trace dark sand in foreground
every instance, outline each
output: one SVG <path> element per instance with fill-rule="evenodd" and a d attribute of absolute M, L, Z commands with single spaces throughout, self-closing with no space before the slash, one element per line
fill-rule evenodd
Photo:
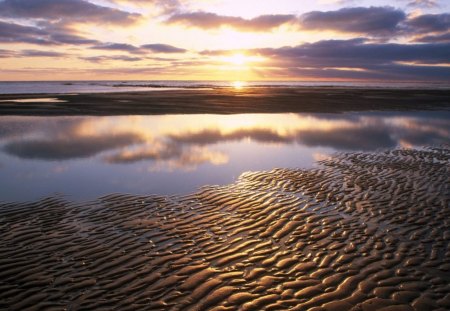
<path fill-rule="evenodd" d="M 334 112 L 380 110 L 409 110 L 448 109 L 450 105 L 450 90 L 372 89 L 318 87 L 314 88 L 279 88 L 257 87 L 238 89 L 231 88 L 179 90 L 140 92 L 66 95 L 48 94 L 0 95 L 0 115 L 78 115 L 171 114 L 208 114 L 265 113 L 300 112 Z M 18 99 L 27 99 L 29 102 L 13 102 Z M 53 102 L 45 102 L 44 98 L 50 98 Z"/>
<path fill-rule="evenodd" d="M 450 310 L 450 243 L 449 168 L 450 148 L 436 148 L 422 150 L 399 150 L 382 153 L 345 154 L 323 162 L 320 168 L 312 170 L 277 169 L 270 172 L 244 173 L 235 184 L 224 186 L 208 186 L 189 196 L 150 196 L 110 195 L 85 204 L 72 203 L 54 197 L 37 202 L 16 204 L 4 203 L 0 208 L 0 310 L 63 310 L 221 310 Z"/>

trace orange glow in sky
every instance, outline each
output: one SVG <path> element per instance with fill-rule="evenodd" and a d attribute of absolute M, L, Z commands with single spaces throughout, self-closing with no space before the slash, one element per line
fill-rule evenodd
<path fill-rule="evenodd" d="M 165 0 L 143 1 L 121 0 L 33 0 L 33 6 L 26 0 L 1 0 L 0 5 L 0 80 L 226 80 L 230 81 L 267 80 L 351 81 L 356 80 L 447 80 L 450 75 L 450 60 L 441 52 L 450 49 L 448 38 L 449 29 L 443 26 L 450 10 L 450 2 L 442 0 L 430 1 L 399 1 L 394 8 L 391 0 L 370 0 L 356 4 L 350 1 L 325 0 L 305 1 L 279 0 Z"/>

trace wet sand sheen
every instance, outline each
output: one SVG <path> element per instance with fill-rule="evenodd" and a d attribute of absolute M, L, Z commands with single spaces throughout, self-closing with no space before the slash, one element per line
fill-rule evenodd
<path fill-rule="evenodd" d="M 322 162 L 320 168 L 313 170 L 278 169 L 268 172 L 244 173 L 236 183 L 226 186 L 208 186 L 189 196 L 138 196 L 113 194 L 85 204 L 72 203 L 56 198 L 48 198 L 38 202 L 0 204 L 0 309 L 90 310 L 94 309 L 147 310 L 422 310 L 450 308 L 450 248 L 449 164 L 450 148 L 431 148 L 423 150 L 398 150 L 382 153 L 344 154 Z"/>
<path fill-rule="evenodd" d="M 228 114 L 251 113 L 295 113 L 301 112 L 336 113 L 350 111 L 358 111 L 385 110 L 390 111 L 419 110 L 448 110 L 450 106 L 450 90 L 377 89 L 322 87 L 248 87 L 240 89 L 228 88 L 178 90 L 164 91 L 110 93 L 76 94 L 0 94 L 0 107 L 3 115 L 61 116 L 68 115 L 153 115 L 176 114 Z"/>

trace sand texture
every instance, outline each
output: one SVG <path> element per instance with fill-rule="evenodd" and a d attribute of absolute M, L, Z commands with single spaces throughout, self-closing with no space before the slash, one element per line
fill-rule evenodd
<path fill-rule="evenodd" d="M 352 111 L 385 110 L 393 111 L 397 110 L 427 110 L 432 109 L 441 110 L 450 108 L 450 90 L 376 89 L 319 87 L 289 88 L 254 87 L 241 89 L 227 88 L 160 91 L 117 93 L 77 94 L 73 95 L 47 94 L 0 95 L 0 115 L 122 115 L 131 114 L 135 115 L 164 114 L 209 114 L 264 113 L 304 112 L 325 112 L 330 113 Z"/>
<path fill-rule="evenodd" d="M 1 203 L 0 211 L 0 310 L 94 310 L 365 310 L 448 310 L 450 306 L 450 246 L 449 165 L 450 149 L 444 147 L 419 150 L 398 150 L 381 153 L 361 153 L 343 154 L 322 162 L 316 170 L 277 169 L 269 172 L 244 173 L 236 183 L 226 186 L 207 186 L 188 196 L 138 196 L 114 194 L 83 204 L 52 198 L 30 203 Z"/>

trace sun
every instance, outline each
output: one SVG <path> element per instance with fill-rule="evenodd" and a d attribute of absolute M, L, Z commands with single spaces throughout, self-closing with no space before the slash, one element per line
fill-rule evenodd
<path fill-rule="evenodd" d="M 264 61 L 264 58 L 259 56 L 251 56 L 241 53 L 235 53 L 225 56 L 221 57 L 221 60 L 226 63 L 233 65 L 237 67 L 243 67 L 259 62 Z"/>
<path fill-rule="evenodd" d="M 228 57 L 227 60 L 230 63 L 239 66 L 245 65 L 247 61 L 247 57 L 244 55 L 240 53 L 236 54 L 234 54 Z"/>
<path fill-rule="evenodd" d="M 243 89 L 246 85 L 247 84 L 243 81 L 234 81 L 233 80 L 232 85 L 235 88 L 233 89 L 239 90 Z"/>

